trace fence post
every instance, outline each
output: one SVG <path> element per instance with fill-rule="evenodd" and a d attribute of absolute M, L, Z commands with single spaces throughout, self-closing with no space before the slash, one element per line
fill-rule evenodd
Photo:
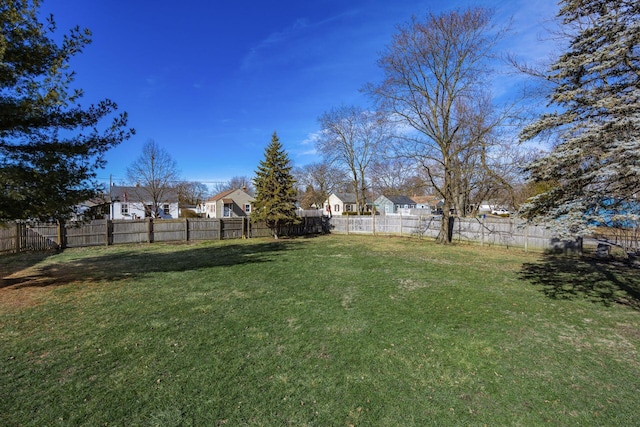
<path fill-rule="evenodd" d="M 107 219 L 105 221 L 105 246 L 109 246 L 109 242 L 110 240 L 109 236 L 110 226 L 110 221 L 111 220 Z"/>
<path fill-rule="evenodd" d="M 528 223 L 525 223 L 525 229 L 524 250 L 526 252 L 528 252 L 528 248 L 529 232 L 529 227 Z"/>
<path fill-rule="evenodd" d="M 152 243 L 153 241 L 153 220 L 150 216 L 147 220 L 147 237 L 148 243 Z"/>
<path fill-rule="evenodd" d="M 15 252 L 18 253 L 22 250 L 22 244 L 23 246 L 22 237 L 22 230 L 24 226 L 24 225 L 19 222 L 16 222 L 16 229 L 15 248 Z"/>
<path fill-rule="evenodd" d="M 224 226 L 224 222 L 223 218 L 220 218 L 219 221 L 219 240 L 223 240 Z"/>
<path fill-rule="evenodd" d="M 65 244 L 66 236 L 66 228 L 63 221 L 57 221 L 57 237 L 60 250 L 61 249 L 65 249 L 66 247 L 66 242 Z"/>
<path fill-rule="evenodd" d="M 185 217 L 184 219 L 185 223 L 185 241 L 189 242 L 189 227 L 188 218 Z"/>
<path fill-rule="evenodd" d="M 485 228 L 486 218 L 486 214 L 482 214 L 481 229 L 481 239 L 480 246 L 484 246 L 485 236 Z"/>
<path fill-rule="evenodd" d="M 375 217 L 376 211 L 377 210 L 373 209 L 372 214 L 372 233 L 374 237 L 376 235 L 375 226 Z"/>

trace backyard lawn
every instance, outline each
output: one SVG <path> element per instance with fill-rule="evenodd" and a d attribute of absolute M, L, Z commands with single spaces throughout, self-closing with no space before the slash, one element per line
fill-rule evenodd
<path fill-rule="evenodd" d="M 245 426 L 606 425 L 637 426 L 640 414 L 640 270 L 624 264 L 476 246 L 441 246 L 427 240 L 363 236 L 321 236 L 286 240 L 253 239 L 183 244 L 130 245 L 66 250 L 62 253 L 7 255 L 0 257 L 0 425 L 5 426 Z"/>

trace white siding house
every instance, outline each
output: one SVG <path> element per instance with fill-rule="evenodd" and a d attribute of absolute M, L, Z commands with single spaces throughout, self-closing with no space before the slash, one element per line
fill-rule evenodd
<path fill-rule="evenodd" d="M 124 219 L 139 219 L 151 217 L 156 217 L 153 198 L 148 188 L 140 186 L 114 186 L 110 186 L 110 191 L 109 195 L 111 203 L 109 218 L 113 220 Z M 158 205 L 158 213 L 157 218 L 168 219 L 179 217 L 178 197 L 176 192 L 171 189 L 166 189 L 161 193 Z"/>
<path fill-rule="evenodd" d="M 324 203 L 324 211 L 326 215 L 341 215 L 345 212 L 354 212 L 357 210 L 356 203 L 356 199 L 355 194 L 351 193 L 332 193 L 329 197 Z"/>

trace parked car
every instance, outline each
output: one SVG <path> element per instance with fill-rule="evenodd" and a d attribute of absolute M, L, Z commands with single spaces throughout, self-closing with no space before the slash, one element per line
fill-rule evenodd
<path fill-rule="evenodd" d="M 501 216 L 509 216 L 510 214 L 511 213 L 507 210 L 503 208 L 496 208 L 498 209 L 493 209 L 491 212 L 491 214 Z"/>

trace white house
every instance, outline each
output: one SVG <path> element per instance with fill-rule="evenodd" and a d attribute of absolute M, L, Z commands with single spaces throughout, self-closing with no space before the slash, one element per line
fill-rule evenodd
<path fill-rule="evenodd" d="M 113 185 L 110 187 L 109 198 L 111 202 L 109 218 L 113 220 L 124 219 L 139 219 L 152 217 L 156 217 L 153 198 L 151 191 L 147 187 L 139 186 L 117 186 Z M 164 189 L 160 195 L 157 218 L 168 219 L 179 217 L 178 196 L 176 192 L 172 189 Z"/>
<path fill-rule="evenodd" d="M 332 193 L 329 197 L 324 203 L 324 211 L 326 215 L 341 215 L 345 212 L 353 212 L 357 211 L 356 198 L 355 194 L 351 193 Z"/>
<path fill-rule="evenodd" d="M 430 195 L 432 196 L 414 196 L 410 198 L 416 203 L 416 209 L 428 210 L 432 214 L 440 213 L 444 204 L 444 200 L 436 196 Z"/>

